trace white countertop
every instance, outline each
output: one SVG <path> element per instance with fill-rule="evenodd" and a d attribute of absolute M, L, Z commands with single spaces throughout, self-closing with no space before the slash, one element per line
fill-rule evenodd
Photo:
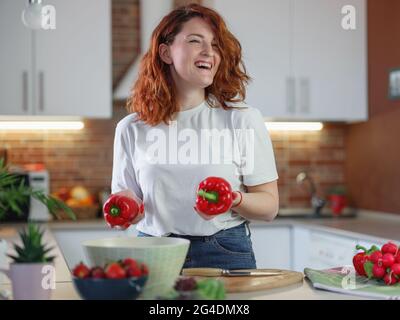
<path fill-rule="evenodd" d="M 319 219 L 299 218 L 278 218 L 271 222 L 262 222 L 256 221 L 252 222 L 252 226 L 257 227 L 262 227 L 268 224 L 269 226 L 294 225 L 303 225 L 312 228 L 348 235 L 361 234 L 365 238 L 373 241 L 377 239 L 400 240 L 400 215 L 379 214 L 368 212 L 362 212 L 355 218 L 339 218 L 333 219 L 323 218 Z M 326 291 L 313 289 L 311 284 L 306 278 L 303 283 L 294 285 L 288 287 L 269 290 L 230 294 L 227 295 L 227 299 L 251 300 L 266 299 L 285 299 L 289 300 L 304 299 L 316 300 L 333 299 L 360 299 L 360 297 L 348 295 L 338 294 Z M 66 264 L 51 232 L 45 232 L 46 242 L 55 246 L 55 252 L 58 256 L 55 260 L 56 274 L 56 287 L 51 298 L 56 299 L 79 299 L 79 296 L 75 290 L 71 281 L 70 273 Z M 50 230 L 60 228 L 64 229 L 73 228 L 93 228 L 106 227 L 103 220 L 99 220 L 75 222 L 70 221 L 50 222 L 48 226 Z M 0 230 L 3 230 L 3 234 L 0 232 L 0 236 L 4 237 L 9 241 L 14 241 L 17 235 L 11 231 L 5 237 L 4 234 L 9 230 L 22 227 L 24 225 L 1 225 Z M 1 287 L 10 290 L 10 284 L 7 280 Z"/>
<path fill-rule="evenodd" d="M 256 227 L 265 225 L 274 226 L 288 225 L 305 226 L 310 229 L 322 230 L 323 231 L 332 232 L 346 236 L 357 237 L 372 241 L 392 240 L 396 242 L 400 242 L 400 214 L 392 214 L 363 210 L 359 210 L 356 217 L 311 218 L 280 217 L 278 216 L 273 222 L 252 221 L 252 226 Z"/>
<path fill-rule="evenodd" d="M 227 294 L 226 300 L 357 300 L 366 299 L 350 295 L 338 294 L 326 291 L 313 289 L 307 278 L 304 282 L 293 285 L 287 287 L 267 290 L 244 293 L 235 293 Z M 75 289 L 72 281 L 56 283 L 56 288 L 52 293 L 51 300 L 75 300 L 80 299 L 79 295 Z M 4 290 L 11 291 L 11 285 L 9 284 L 1 284 L 0 289 Z"/>

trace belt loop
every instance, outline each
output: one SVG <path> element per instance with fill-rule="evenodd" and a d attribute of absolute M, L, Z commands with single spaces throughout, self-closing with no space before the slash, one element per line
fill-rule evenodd
<path fill-rule="evenodd" d="M 248 221 L 245 222 L 246 226 L 246 227 L 248 231 L 249 232 L 248 237 L 251 237 L 251 231 L 249 226 L 250 222 Z"/>

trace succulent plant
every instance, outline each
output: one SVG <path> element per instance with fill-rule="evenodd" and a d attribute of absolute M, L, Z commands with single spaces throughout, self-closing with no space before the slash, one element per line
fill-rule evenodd
<path fill-rule="evenodd" d="M 29 223 L 27 229 L 24 229 L 18 233 L 23 244 L 20 245 L 16 244 L 13 245 L 16 255 L 7 255 L 12 259 L 14 263 L 48 263 L 54 260 L 55 256 L 49 256 L 48 253 L 54 248 L 48 247 L 43 243 L 43 235 L 44 231 L 40 229 L 39 225 Z"/>

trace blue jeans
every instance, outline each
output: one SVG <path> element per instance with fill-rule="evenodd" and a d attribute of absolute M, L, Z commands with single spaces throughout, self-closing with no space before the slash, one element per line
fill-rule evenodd
<path fill-rule="evenodd" d="M 252 246 L 250 229 L 247 222 L 237 226 L 226 230 L 222 230 L 211 236 L 192 236 L 172 234 L 167 237 L 176 237 L 190 240 L 190 246 L 183 268 L 188 268 L 207 267 L 229 269 L 252 269 L 256 268 L 256 262 Z M 139 231 L 138 237 L 152 237 L 150 235 Z"/>

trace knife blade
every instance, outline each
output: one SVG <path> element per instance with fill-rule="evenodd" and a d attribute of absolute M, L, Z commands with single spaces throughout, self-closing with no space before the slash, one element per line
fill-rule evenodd
<path fill-rule="evenodd" d="M 216 268 L 187 268 L 182 270 L 182 276 L 210 276 L 208 277 L 216 276 L 227 276 L 231 277 L 238 276 L 273 276 L 282 275 L 284 271 L 280 270 L 270 269 L 272 270 L 264 269 L 254 269 L 232 270 Z"/>

